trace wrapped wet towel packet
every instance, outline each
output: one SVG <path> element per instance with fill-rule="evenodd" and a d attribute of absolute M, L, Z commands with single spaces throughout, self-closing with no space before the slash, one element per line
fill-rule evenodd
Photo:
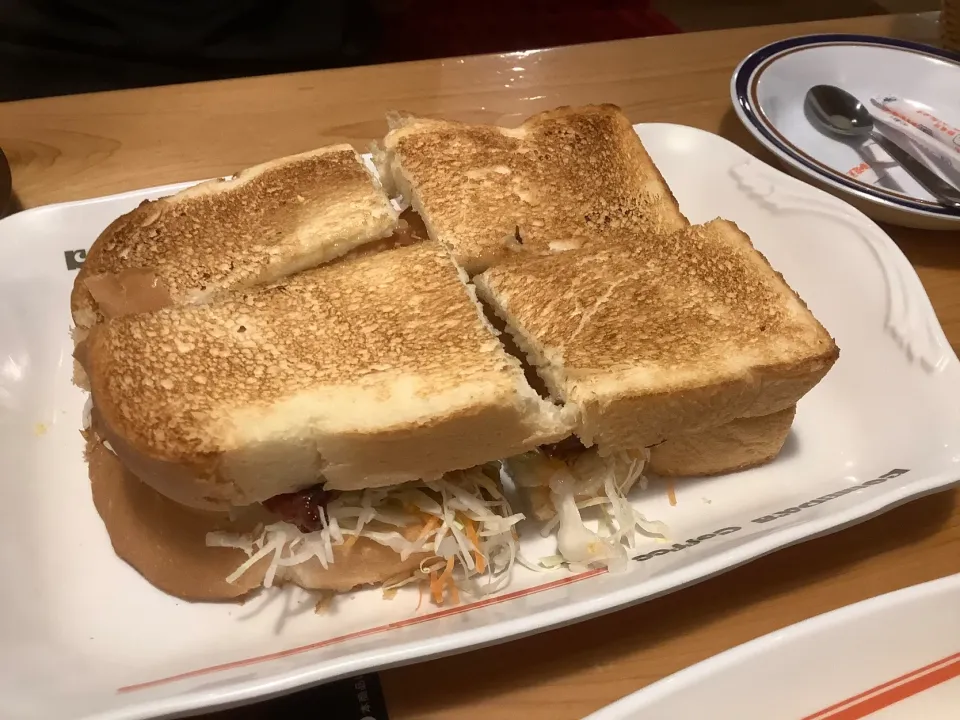
<path fill-rule="evenodd" d="M 892 140 L 903 146 L 904 139 L 922 152 L 920 157 L 927 156 L 933 169 L 946 170 L 941 163 L 946 163 L 952 171 L 960 172 L 960 129 L 942 118 L 931 108 L 923 103 L 894 96 L 872 97 L 868 108 L 879 125 L 879 129 Z"/>

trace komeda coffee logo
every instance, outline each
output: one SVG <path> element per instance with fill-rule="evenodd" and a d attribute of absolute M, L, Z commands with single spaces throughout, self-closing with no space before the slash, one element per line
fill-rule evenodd
<path fill-rule="evenodd" d="M 79 249 L 77 250 L 70 250 L 64 251 L 65 260 L 68 271 L 78 270 L 83 264 L 87 256 L 87 249 Z"/>
<path fill-rule="evenodd" d="M 755 524 L 764 524 L 782 519 L 791 515 L 796 514 L 856 491 L 884 483 L 910 471 L 906 469 L 894 469 L 879 477 L 856 485 L 849 486 L 840 490 L 806 501 L 794 507 L 786 508 L 752 520 Z"/>
<path fill-rule="evenodd" d="M 870 487 L 882 484 L 909 472 L 907 469 L 893 469 L 877 478 L 853 485 L 781 510 L 751 520 L 752 524 L 765 525 L 769 523 L 778 521 L 848 494 Z M 734 534 L 743 530 L 741 526 L 729 526 L 689 539 L 682 543 L 678 542 L 668 547 L 664 547 L 633 557 L 635 561 L 644 562 L 653 558 L 685 550 L 716 538 Z"/>

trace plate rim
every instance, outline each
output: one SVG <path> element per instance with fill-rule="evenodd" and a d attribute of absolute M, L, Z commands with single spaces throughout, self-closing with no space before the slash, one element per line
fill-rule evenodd
<path fill-rule="evenodd" d="M 734 548 L 721 551 L 647 581 L 558 607 L 443 636 L 427 642 L 409 640 L 386 650 L 369 650 L 354 654 L 337 662 L 278 671 L 269 676 L 238 681 L 215 688 L 195 689 L 182 693 L 160 697 L 145 697 L 140 701 L 95 711 L 83 716 L 87 720 L 139 720 L 152 717 L 184 714 L 202 709 L 220 708 L 267 698 L 366 671 L 373 671 L 484 647 L 585 620 L 650 600 L 710 578 L 788 546 L 836 532 L 879 515 L 907 502 L 960 484 L 960 471 L 950 468 L 933 474 L 918 470 L 916 477 L 908 486 L 879 489 L 848 509 L 799 524 L 783 526 Z M 19 215 L 38 212 L 55 207 L 83 205 L 111 199 L 126 198 L 194 184 L 188 181 L 82 200 L 64 202 L 30 209 L 0 222 L 9 222 Z M 644 129 L 662 128 L 710 137 L 710 142 L 723 142 L 746 160 L 760 162 L 741 147 L 721 136 L 698 128 L 670 123 L 639 123 L 632 126 L 639 133 Z M 850 210 L 875 227 L 889 247 L 889 261 L 916 275 L 915 270 L 891 238 L 858 210 Z M 916 297 L 941 337 L 945 336 L 926 293 L 922 292 Z M 790 182 L 800 182 L 778 169 L 769 169 Z M 951 358 L 956 361 L 956 354 L 947 342 Z M 806 186 L 815 193 L 824 193 L 819 188 Z"/>
<path fill-rule="evenodd" d="M 840 531 L 874 518 L 909 502 L 960 485 L 960 478 L 945 472 L 916 479 L 910 488 L 880 493 L 850 509 L 815 521 L 784 527 L 750 541 L 738 548 L 723 551 L 664 574 L 657 584 L 663 586 L 641 594 L 632 592 L 635 586 L 553 609 L 534 612 L 539 622 L 531 623 L 529 615 L 496 622 L 481 628 L 462 630 L 431 642 L 427 653 L 416 650 L 424 643 L 408 641 L 388 649 L 364 651 L 342 661 L 334 671 L 321 666 L 288 670 L 267 678 L 256 678 L 214 689 L 193 690 L 182 694 L 150 699 L 85 715 L 81 720 L 144 720 L 185 714 L 200 710 L 215 710 L 262 700 L 366 672 L 375 672 L 496 645 L 594 618 L 667 595 L 720 575 L 779 550 Z M 583 614 L 571 611 L 583 604 L 597 604 Z M 665 578 L 682 575 L 680 582 L 666 582 Z"/>
<path fill-rule="evenodd" d="M 648 709 L 650 704 L 668 696 L 690 689 L 703 679 L 710 676 L 717 670 L 763 653 L 772 648 L 844 623 L 852 618 L 873 614 L 878 609 L 892 607 L 943 591 L 956 590 L 960 595 L 960 572 L 902 588 L 833 609 L 777 629 L 711 656 L 646 686 L 588 715 L 584 720 L 629 720 L 631 713 Z"/>
<path fill-rule="evenodd" d="M 960 223 L 960 211 L 936 207 L 929 203 L 891 197 L 877 192 L 864 183 L 844 177 L 840 172 L 824 170 L 819 163 L 810 161 L 798 151 L 778 138 L 761 118 L 762 114 L 751 101 L 749 89 L 758 73 L 762 73 L 767 64 L 788 51 L 831 44 L 863 45 L 881 47 L 893 50 L 914 52 L 950 62 L 960 71 L 960 54 L 913 41 L 871 35 L 848 33 L 815 33 L 788 38 L 767 44 L 750 53 L 735 67 L 730 82 L 730 96 L 737 118 L 761 144 L 779 158 L 805 174 L 828 184 L 835 189 L 852 194 L 862 200 L 890 209 L 939 220 Z"/>

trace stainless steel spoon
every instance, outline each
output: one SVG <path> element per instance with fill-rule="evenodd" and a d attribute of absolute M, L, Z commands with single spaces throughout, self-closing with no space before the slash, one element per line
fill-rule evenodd
<path fill-rule="evenodd" d="M 944 206 L 960 210 L 960 191 L 939 176 L 907 151 L 877 131 L 871 114 L 855 96 L 838 87 L 830 85 L 816 85 L 807 92 L 805 100 L 811 121 L 821 131 L 850 140 L 862 142 L 871 138 L 878 144 L 920 184 Z"/>

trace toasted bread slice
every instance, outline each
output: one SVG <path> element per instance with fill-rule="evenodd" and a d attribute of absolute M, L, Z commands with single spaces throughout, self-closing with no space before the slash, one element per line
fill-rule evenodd
<path fill-rule="evenodd" d="M 384 142 L 384 150 L 379 159 L 381 176 L 388 177 L 422 217 L 432 238 L 443 243 L 471 276 L 520 252 L 540 253 L 598 242 L 613 242 L 640 232 L 670 232 L 688 225 L 676 201 L 625 115 L 613 104 L 575 108 L 566 107 L 537 114 L 515 129 L 409 117 L 396 119 Z"/>
<path fill-rule="evenodd" d="M 783 410 L 764 416 L 740 418 L 723 425 L 705 430 L 678 435 L 650 448 L 650 458 L 647 468 L 650 473 L 663 476 L 708 476 L 743 470 L 770 462 L 779 455 L 789 433 L 796 411 L 796 406 L 791 406 Z"/>
<path fill-rule="evenodd" d="M 731 221 L 717 220 L 666 236 L 650 236 L 602 249 L 588 248 L 501 265 L 474 279 L 479 293 L 503 319 L 556 400 L 573 407 L 579 418 L 576 433 L 586 446 L 596 443 L 606 450 L 642 449 L 682 433 L 699 432 L 744 417 L 770 415 L 792 406 L 824 376 L 839 356 L 836 344 L 799 297 Z"/>
<path fill-rule="evenodd" d="M 431 240 L 373 254 L 362 254 L 206 305 L 169 307 L 154 313 L 121 316 L 95 326 L 76 352 L 90 379 L 94 409 L 104 436 L 128 468 L 158 491 L 186 505 L 212 509 L 253 503 L 323 481 L 332 489 L 359 489 L 434 477 L 520 452 L 569 434 L 571 427 L 557 407 L 545 401 L 526 383 L 520 363 L 505 352 L 445 251 Z"/>
<path fill-rule="evenodd" d="M 211 180 L 156 201 L 147 201 L 109 225 L 94 242 L 76 279 L 70 303 L 79 341 L 83 339 L 84 331 L 105 318 L 160 309 L 168 305 L 203 303 L 235 289 L 263 284 L 342 255 L 360 245 L 390 235 L 397 227 L 397 213 L 377 180 L 351 145 L 341 144 L 275 160 L 242 171 L 228 179 Z"/>

